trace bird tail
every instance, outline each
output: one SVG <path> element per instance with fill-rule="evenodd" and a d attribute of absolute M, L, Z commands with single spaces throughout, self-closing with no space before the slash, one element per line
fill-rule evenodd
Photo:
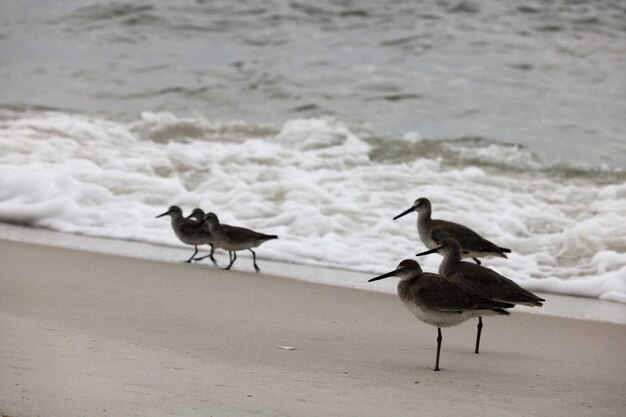
<path fill-rule="evenodd" d="M 496 314 L 508 316 L 511 314 L 509 312 L 501 308 L 495 308 L 497 309 L 492 309 Z"/>
<path fill-rule="evenodd" d="M 500 251 L 504 253 L 510 253 L 512 252 L 511 249 L 500 247 L 499 246 Z"/>
<path fill-rule="evenodd" d="M 506 299 L 501 299 L 495 298 L 494 300 L 500 303 L 505 303 L 517 305 L 517 304 L 521 305 L 541 307 L 546 300 L 539 297 L 529 291 L 520 288 L 520 292 L 514 296 L 507 297 Z M 503 308 L 508 308 L 507 306 Z"/>
<path fill-rule="evenodd" d="M 543 302 L 545 302 L 545 299 L 543 299 L 531 292 L 522 288 L 517 295 L 517 300 L 513 298 L 505 301 L 506 302 L 511 302 L 516 304 L 520 304 L 530 306 L 535 306 L 539 307 L 543 306 Z"/>
<path fill-rule="evenodd" d="M 278 236 L 276 235 L 265 235 L 264 234 L 263 239 L 266 240 L 278 239 Z"/>
<path fill-rule="evenodd" d="M 523 301 L 517 302 L 517 304 L 529 306 L 534 307 L 542 307 L 545 300 L 540 298 L 536 299 L 538 300 L 527 301 Z"/>

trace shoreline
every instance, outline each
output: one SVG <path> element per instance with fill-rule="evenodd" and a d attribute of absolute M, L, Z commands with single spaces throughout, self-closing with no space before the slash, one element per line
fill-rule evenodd
<path fill-rule="evenodd" d="M 145 242 L 121 240 L 65 233 L 52 230 L 4 223 L 0 223 L 0 238 L 23 243 L 32 243 L 70 249 L 77 249 L 95 253 L 109 254 L 146 260 L 174 262 L 188 257 L 192 251 L 186 248 L 153 244 Z M 262 273 L 291 279 L 343 288 L 350 288 L 396 295 L 396 283 L 392 280 L 374 285 L 366 281 L 374 275 L 345 269 L 280 262 L 264 259 L 257 254 Z M 626 325 L 626 304 L 590 298 L 543 292 L 533 291 L 549 301 L 540 308 L 517 306 L 514 311 L 534 314 L 583 320 L 613 323 Z M 238 260 L 233 269 L 243 272 L 252 272 L 251 257 L 244 253 L 238 256 Z M 341 276 L 343 282 L 339 283 L 333 279 L 325 279 L 325 277 Z M 223 255 L 217 254 L 218 259 L 224 263 L 226 259 Z M 202 265 L 211 266 L 206 261 Z"/>
<path fill-rule="evenodd" d="M 471 321 L 443 331 L 441 372 L 433 372 L 436 347 L 436 329 L 416 320 L 393 294 L 324 285 L 245 271 L 223 271 L 203 265 L 191 265 L 170 261 L 158 261 L 5 240 L 0 240 L 0 357 L 0 412 L 13 417 L 95 415 L 173 416 L 177 415 L 298 416 L 413 416 L 417 414 L 444 416 L 621 416 L 626 406 L 623 390 L 626 379 L 626 326 L 514 312 L 510 317 L 485 319 L 481 355 L 473 354 L 475 323 Z"/>

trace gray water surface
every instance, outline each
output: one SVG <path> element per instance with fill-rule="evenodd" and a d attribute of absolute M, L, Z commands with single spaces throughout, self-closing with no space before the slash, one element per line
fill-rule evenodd
<path fill-rule="evenodd" d="M 362 124 L 384 135 L 414 132 L 427 139 L 453 139 L 470 136 L 525 145 L 538 154 L 597 165 L 626 167 L 626 2 L 603 0 L 589 2 L 570 0 L 516 2 L 512 0 L 462 1 L 213 1 L 125 1 L 67 0 L 61 1 L 0 1 L 0 106 L 40 106 L 126 118 L 145 110 L 168 111 L 181 115 L 201 115 L 209 119 L 277 123 L 296 118 L 331 115 L 348 122 Z"/>

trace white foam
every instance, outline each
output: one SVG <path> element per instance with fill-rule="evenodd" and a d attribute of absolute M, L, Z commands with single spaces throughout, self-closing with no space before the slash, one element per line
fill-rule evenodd
<path fill-rule="evenodd" d="M 491 145 L 481 148 L 479 161 L 466 156 L 477 152 L 471 143 L 452 143 L 448 147 L 463 150 L 455 156 L 418 155 L 414 158 L 380 160 L 370 157 L 376 145 L 333 118 L 290 120 L 281 127 L 233 122 L 226 123 L 198 118 L 180 118 L 168 113 L 145 113 L 137 120 L 126 123 L 55 112 L 39 112 L 3 118 L 0 124 L 0 221 L 46 227 L 66 232 L 168 244 L 178 244 L 166 220 L 153 218 L 171 204 L 181 205 L 186 212 L 196 206 L 219 213 L 221 221 L 281 236 L 258 249 L 259 257 L 311 265 L 333 266 L 372 273 L 384 272 L 423 249 L 415 229 L 415 214 L 393 221 L 416 197 L 426 196 L 433 202 L 433 216 L 466 224 L 513 252 L 508 259 L 487 259 L 486 264 L 530 289 L 626 302 L 626 185 L 621 181 L 594 180 L 593 173 L 571 179 L 551 174 L 543 162 L 514 155 L 516 147 Z M 424 142 L 408 134 L 409 140 L 386 138 L 410 152 Z M 420 260 L 425 270 L 436 271 L 440 257 L 433 255 Z M 506 158 L 513 167 L 512 171 L 493 166 L 492 161 Z"/>

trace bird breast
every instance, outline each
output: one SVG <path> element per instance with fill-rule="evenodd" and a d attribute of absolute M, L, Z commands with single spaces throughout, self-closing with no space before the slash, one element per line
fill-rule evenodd
<path fill-rule="evenodd" d="M 409 302 L 404 302 L 405 306 L 411 311 L 418 320 L 433 326 L 442 328 L 454 326 L 459 324 L 476 316 L 473 311 L 452 312 L 448 312 L 425 307 Z"/>

